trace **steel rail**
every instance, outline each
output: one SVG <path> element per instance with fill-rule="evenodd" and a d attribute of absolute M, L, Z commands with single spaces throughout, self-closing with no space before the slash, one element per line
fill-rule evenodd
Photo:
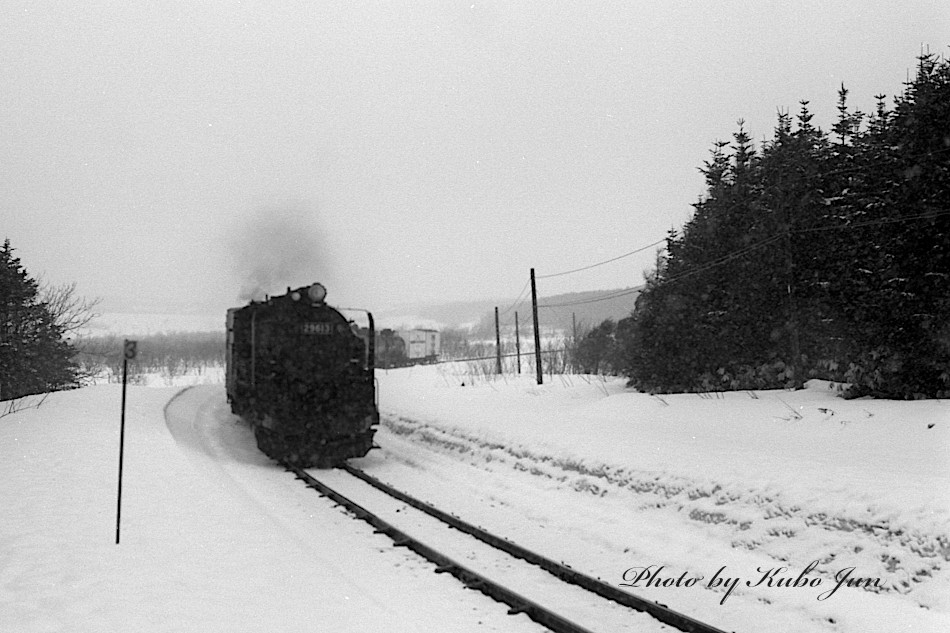
<path fill-rule="evenodd" d="M 510 555 L 540 567 L 563 581 L 583 588 L 601 597 L 625 606 L 648 614 L 655 619 L 686 633 L 727 633 L 722 630 L 678 612 L 658 602 L 653 602 L 626 592 L 541 555 L 462 520 L 403 492 L 348 464 L 343 464 L 342 469 L 381 491 L 477 539 Z"/>
<path fill-rule="evenodd" d="M 378 516 L 313 477 L 298 467 L 283 464 L 285 468 L 311 488 L 342 506 L 359 518 L 373 526 L 375 531 L 391 538 L 397 547 L 406 547 L 435 564 L 437 573 L 448 573 L 461 581 L 465 586 L 479 591 L 497 601 L 508 605 L 510 616 L 523 613 L 536 622 L 557 633 L 594 633 L 533 601 L 460 564 L 395 527 Z"/>

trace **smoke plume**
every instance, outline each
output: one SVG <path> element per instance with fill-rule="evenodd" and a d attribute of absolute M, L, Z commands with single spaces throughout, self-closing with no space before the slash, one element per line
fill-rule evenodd
<path fill-rule="evenodd" d="M 320 235 L 316 213 L 303 204 L 263 208 L 242 227 L 231 241 L 234 268 L 241 284 L 238 298 L 242 301 L 261 300 L 267 295 L 281 294 L 290 286 L 300 286 L 323 280 L 327 270 L 325 249 Z"/>

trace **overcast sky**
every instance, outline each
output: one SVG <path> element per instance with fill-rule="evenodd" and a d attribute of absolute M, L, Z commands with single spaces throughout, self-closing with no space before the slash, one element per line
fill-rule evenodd
<path fill-rule="evenodd" d="M 516 297 L 534 266 L 540 275 L 586 266 L 655 242 L 687 220 L 704 184 L 699 169 L 716 139 L 729 139 L 741 117 L 756 141 L 771 137 L 778 108 L 796 112 L 806 98 L 823 129 L 833 123 L 838 86 L 844 81 L 855 107 L 871 111 L 875 94 L 897 95 L 923 45 L 945 54 L 950 40 L 950 5 L 946 1 L 774 2 L 555 2 L 550 0 L 401 2 L 23 2 L 0 2 L 0 238 L 9 238 L 28 271 L 57 283 L 76 281 L 81 295 L 103 298 L 106 310 L 223 311 L 258 283 L 271 295 L 318 279 L 328 285 L 330 302 L 382 311 L 404 303 Z M 639 285 L 655 254 L 650 248 L 641 255 L 539 283 L 539 294 Z"/>

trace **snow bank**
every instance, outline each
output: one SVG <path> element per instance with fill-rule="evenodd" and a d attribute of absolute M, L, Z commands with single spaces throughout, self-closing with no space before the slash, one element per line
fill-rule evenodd
<path fill-rule="evenodd" d="M 819 603 L 813 595 L 776 595 L 775 588 L 745 588 L 746 599 L 798 609 L 802 630 L 890 630 L 916 621 L 919 630 L 944 630 L 950 610 L 950 493 L 950 402 L 843 401 L 827 383 L 811 383 L 806 390 L 651 396 L 628 391 L 620 380 L 572 376 L 550 376 L 540 387 L 530 377 L 477 380 L 463 368 L 449 365 L 394 370 L 382 377 L 381 407 L 390 414 L 383 420 L 388 433 L 464 460 L 482 470 L 525 473 L 563 494 L 530 504 L 537 520 L 550 524 L 578 521 L 601 525 L 575 528 L 602 545 L 578 552 L 577 541 L 558 550 L 564 558 L 596 575 L 618 579 L 617 561 L 631 548 L 650 563 L 710 576 L 721 565 L 741 571 L 744 579 L 759 579 L 756 569 L 784 566 L 795 573 L 818 560 L 815 572 L 829 589 L 840 569 L 855 567 L 853 575 L 881 579 L 880 585 L 866 590 L 849 589 Z M 757 628 L 748 613 L 725 617 L 718 593 L 715 607 L 698 607 L 695 592 L 656 593 L 685 611 L 737 630 Z M 595 504 L 564 500 L 564 491 L 598 499 Z"/>

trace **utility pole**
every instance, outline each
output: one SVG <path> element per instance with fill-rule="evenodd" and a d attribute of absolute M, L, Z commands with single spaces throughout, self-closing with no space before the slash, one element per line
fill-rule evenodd
<path fill-rule="evenodd" d="M 496 340 L 496 362 L 497 374 L 502 374 L 501 344 L 500 339 L 499 314 L 497 305 L 494 310 L 495 318 Z"/>
<path fill-rule="evenodd" d="M 532 300 L 533 320 L 537 382 L 538 385 L 543 384 L 540 335 L 538 314 L 537 293 L 536 289 L 535 268 L 530 268 L 530 276 Z"/>
<path fill-rule="evenodd" d="M 515 323 L 516 345 L 517 367 L 517 372 L 520 376 L 521 372 L 521 355 L 520 342 L 519 319 L 518 313 L 519 312 L 515 311 Z"/>
<path fill-rule="evenodd" d="M 572 337 L 570 359 L 571 371 L 576 371 L 575 365 L 575 361 L 577 354 L 577 337 L 576 316 L 576 312 L 572 312 Z"/>

